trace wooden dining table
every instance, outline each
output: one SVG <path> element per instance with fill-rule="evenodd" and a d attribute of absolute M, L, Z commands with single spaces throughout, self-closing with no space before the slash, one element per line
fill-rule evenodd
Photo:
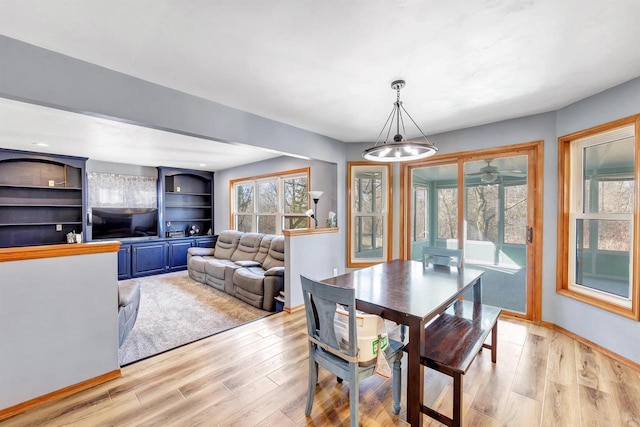
<path fill-rule="evenodd" d="M 427 323 L 458 299 L 466 290 L 473 288 L 474 301 L 481 302 L 481 293 L 483 271 L 465 268 L 442 269 L 431 266 L 425 268 L 422 262 L 410 260 L 394 260 L 323 280 L 322 282 L 337 286 L 355 289 L 356 301 L 356 308 L 361 311 L 377 315 L 397 323 L 406 325 L 409 329 L 407 349 L 407 422 L 412 426 L 422 426 L 422 417 L 421 408 L 424 391 L 424 368 L 420 361 L 420 351 L 422 342 L 426 339 L 424 331 Z"/>

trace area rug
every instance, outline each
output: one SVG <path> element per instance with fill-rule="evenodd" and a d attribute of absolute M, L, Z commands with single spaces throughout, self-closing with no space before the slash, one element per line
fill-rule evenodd
<path fill-rule="evenodd" d="M 120 367 L 217 333 L 247 322 L 269 315 L 267 311 L 261 310 L 221 291 L 191 279 L 186 271 L 183 271 L 134 279 L 139 282 L 141 287 L 141 298 L 138 316 L 134 327 L 119 350 Z"/>

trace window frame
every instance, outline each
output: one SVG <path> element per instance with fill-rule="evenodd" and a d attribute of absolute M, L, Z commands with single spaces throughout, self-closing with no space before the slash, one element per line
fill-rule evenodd
<path fill-rule="evenodd" d="M 559 238 L 556 267 L 556 289 L 557 293 L 613 313 L 636 320 L 640 320 L 640 233 L 640 113 L 558 138 L 558 234 Z M 577 170 L 575 165 L 578 159 L 582 159 L 582 153 L 576 157 L 575 151 L 591 145 L 580 141 L 592 136 L 633 125 L 635 141 L 634 166 L 633 177 L 635 181 L 635 193 L 634 210 L 632 214 L 590 213 L 576 213 L 583 208 L 577 205 L 583 196 L 575 197 L 574 193 L 578 191 L 582 192 L 584 183 L 581 170 Z M 631 286 L 629 298 L 618 297 L 610 293 L 593 290 L 587 287 L 575 284 L 571 276 L 575 266 L 575 249 L 576 231 L 574 226 L 576 219 L 619 219 L 625 216 L 631 216 L 630 262 L 631 266 L 629 273 Z"/>
<path fill-rule="evenodd" d="M 393 180 L 391 164 L 387 163 L 367 162 L 347 162 L 348 175 L 347 180 L 347 194 L 348 198 L 347 209 L 347 267 L 356 267 L 358 268 L 370 266 L 383 262 L 391 261 L 392 257 L 392 239 L 393 235 L 392 218 L 392 188 Z M 387 199 L 382 202 L 384 207 L 383 212 L 375 215 L 381 217 L 386 235 L 383 241 L 383 256 L 378 258 L 355 258 L 355 222 L 358 217 L 365 216 L 374 216 L 370 214 L 361 215 L 354 211 L 354 200 L 355 194 L 354 179 L 357 171 L 383 172 L 383 182 L 386 188 L 383 188 L 381 194 Z"/>
<path fill-rule="evenodd" d="M 229 181 L 230 211 L 229 225 L 230 229 L 237 230 L 237 219 L 239 215 L 251 216 L 251 232 L 265 233 L 258 229 L 259 218 L 267 216 L 275 216 L 275 234 L 281 235 L 283 231 L 286 218 L 295 217 L 306 218 L 306 228 L 310 228 L 310 218 L 303 212 L 297 213 L 285 212 L 284 201 L 284 183 L 287 179 L 302 178 L 306 178 L 307 182 L 307 188 L 305 192 L 307 195 L 307 206 L 305 212 L 310 206 L 310 200 L 308 193 L 310 186 L 310 168 L 302 168 L 269 174 L 234 179 Z M 270 182 L 277 181 L 277 208 L 276 212 L 260 212 L 260 204 L 258 189 L 260 184 Z M 253 187 L 253 212 L 244 213 L 237 212 L 237 205 L 236 188 L 241 185 Z"/>

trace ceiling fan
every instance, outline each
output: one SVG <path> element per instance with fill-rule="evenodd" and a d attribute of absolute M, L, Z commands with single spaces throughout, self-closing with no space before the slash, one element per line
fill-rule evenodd
<path fill-rule="evenodd" d="M 525 177 L 526 173 L 516 169 L 506 170 L 501 170 L 490 164 L 495 159 L 486 159 L 487 165 L 481 168 L 478 172 L 466 174 L 467 177 L 479 176 L 481 182 L 486 183 L 491 183 L 496 181 L 499 176 L 520 177 Z"/>

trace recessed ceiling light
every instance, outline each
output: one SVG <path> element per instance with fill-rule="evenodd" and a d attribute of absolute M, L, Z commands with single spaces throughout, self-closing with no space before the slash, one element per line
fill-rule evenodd
<path fill-rule="evenodd" d="M 34 142 L 33 144 L 37 146 L 46 147 L 50 146 L 49 145 L 45 143 L 41 142 Z"/>
<path fill-rule="evenodd" d="M 207 165 L 203 163 L 201 163 L 200 162 L 199 167 L 204 167 Z"/>

